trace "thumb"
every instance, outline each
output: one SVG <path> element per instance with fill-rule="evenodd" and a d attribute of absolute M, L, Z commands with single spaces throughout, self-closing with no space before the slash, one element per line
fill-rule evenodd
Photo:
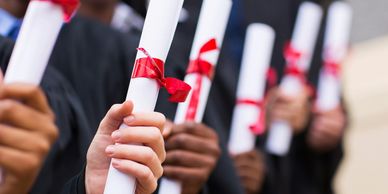
<path fill-rule="evenodd" d="M 118 129 L 123 122 L 124 118 L 131 115 L 133 110 L 133 105 L 132 101 L 127 101 L 122 104 L 117 104 L 113 105 L 101 122 L 98 130 L 97 133 L 107 134 L 109 135 L 114 131 Z"/>

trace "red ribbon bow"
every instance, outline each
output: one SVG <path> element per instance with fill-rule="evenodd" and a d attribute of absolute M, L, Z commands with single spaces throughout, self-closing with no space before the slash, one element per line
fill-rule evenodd
<path fill-rule="evenodd" d="M 170 95 L 169 101 L 174 102 L 184 102 L 186 99 L 191 89 L 189 85 L 182 81 L 175 78 L 167 77 L 167 79 L 164 75 L 164 62 L 161 60 L 156 58 L 152 58 L 144 48 L 138 48 L 138 50 L 142 52 L 147 56 L 144 58 L 140 58 L 135 61 L 134 69 L 133 71 L 132 78 L 137 78 L 142 77 L 144 78 L 155 79 L 158 83 L 160 87 L 164 87 Z"/>
<path fill-rule="evenodd" d="M 79 0 L 36 0 L 39 1 L 45 1 L 54 3 L 60 5 L 62 7 L 64 14 L 64 18 L 65 22 L 69 22 L 73 14 L 78 7 L 79 5 Z"/>
<path fill-rule="evenodd" d="M 264 101 L 260 100 L 243 99 L 240 99 L 235 103 L 240 104 L 249 105 L 257 107 L 260 110 L 259 117 L 256 122 L 250 125 L 249 127 L 252 133 L 256 135 L 260 135 L 264 133 L 266 125 L 265 127 L 266 116 L 264 106 L 265 105 Z"/>
<path fill-rule="evenodd" d="M 285 73 L 288 75 L 290 75 L 296 77 L 302 81 L 302 82 L 306 82 L 305 74 L 303 70 L 301 70 L 298 66 L 298 64 L 300 60 L 303 55 L 302 53 L 293 47 L 292 47 L 291 43 L 287 43 L 284 50 L 284 56 L 287 64 L 286 65 Z"/>
<path fill-rule="evenodd" d="M 214 66 L 210 63 L 208 61 L 204 60 L 201 58 L 203 54 L 208 52 L 213 51 L 218 49 L 216 40 L 215 37 L 204 44 L 200 49 L 197 59 L 190 61 L 187 71 L 187 75 L 193 73 L 197 74 L 196 81 L 189 104 L 188 109 L 186 115 L 186 120 L 191 121 L 195 120 L 196 115 L 201 91 L 202 81 L 202 76 L 206 76 L 211 80 L 214 74 Z"/>

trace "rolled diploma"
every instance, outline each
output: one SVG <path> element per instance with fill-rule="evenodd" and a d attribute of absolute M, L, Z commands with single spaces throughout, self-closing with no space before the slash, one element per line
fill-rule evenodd
<path fill-rule="evenodd" d="M 269 26 L 264 24 L 256 23 L 248 26 L 245 44 L 244 53 L 241 67 L 237 92 L 237 99 L 263 100 L 265 91 L 266 79 L 266 74 L 271 60 L 275 37 L 275 31 Z M 255 146 L 256 135 L 252 133 L 249 127 L 252 124 L 256 122 L 262 112 L 255 106 L 243 104 L 238 104 L 235 106 L 232 120 L 231 133 L 228 145 L 229 152 L 233 154 L 241 154 L 253 150 Z"/>
<path fill-rule="evenodd" d="M 291 42 L 292 47 L 304 54 L 298 63 L 299 68 L 305 72 L 309 70 L 321 22 L 323 12 L 320 6 L 311 2 L 305 2 L 301 4 L 297 18 Z M 292 130 L 287 122 L 283 121 L 274 121 L 271 125 L 266 145 L 267 151 L 272 154 L 283 156 L 288 153 L 292 138 Z M 284 94 L 290 96 L 290 97 L 295 96 L 302 90 L 303 85 L 298 78 L 291 76 L 285 76 L 280 84 L 280 88 Z"/>
<path fill-rule="evenodd" d="M 196 32 L 191 50 L 190 59 L 193 60 L 197 58 L 200 49 L 205 43 L 211 39 L 216 38 L 218 48 L 221 48 L 230 12 L 232 4 L 232 0 L 204 0 L 201 10 Z M 201 122 L 204 114 L 211 85 L 211 81 L 208 77 L 204 76 L 203 77 L 200 96 L 195 122 Z M 159 190 L 159 194 L 181 194 L 182 187 L 180 182 L 166 178 L 162 178 Z M 175 118 L 174 123 L 179 124 L 185 122 L 186 113 L 187 111 L 192 93 L 193 89 L 189 94 L 189 98 L 184 103 L 180 103 L 178 106 Z M 214 51 L 201 56 L 212 64 L 216 65 L 218 60 L 219 51 Z M 193 88 L 196 82 L 196 74 L 189 74 L 185 76 L 185 82 L 189 84 Z"/>
<path fill-rule="evenodd" d="M 40 83 L 59 33 L 63 22 L 63 12 L 62 7 L 47 1 L 31 1 L 29 5 L 17 40 L 4 78 L 4 84 L 15 83 L 23 83 L 32 84 L 38 86 Z M 0 183 L 3 182 L 2 170 L 0 167 Z"/>
<path fill-rule="evenodd" d="M 149 4 L 148 10 L 144 25 L 139 47 L 146 49 L 151 56 L 165 61 L 170 48 L 177 24 L 181 9 L 183 5 L 183 0 L 171 0 L 167 1 L 157 0 L 152 0 Z M 159 91 L 159 86 L 156 80 L 145 78 L 135 78 L 130 81 L 127 97 L 127 100 L 131 100 L 134 104 L 134 108 L 133 112 L 150 112 L 154 111 Z M 111 165 L 109 171 L 107 181 L 105 187 L 104 194 L 134 194 L 136 189 L 136 181 L 134 177 L 120 172 Z M 138 52 L 136 58 L 137 59 L 146 57 L 142 52 Z M 119 128 L 124 128 L 128 126 L 123 125 Z"/>
<path fill-rule="evenodd" d="M 323 58 L 325 60 L 332 60 L 338 64 L 340 64 L 346 56 L 348 49 L 350 34 L 352 18 L 352 9 L 347 3 L 343 2 L 334 2 L 329 8 L 326 31 L 325 36 Z M 324 72 L 326 71 L 322 68 L 318 84 L 318 90 L 316 104 L 316 108 L 321 111 L 329 111 L 334 109 L 339 106 L 340 102 L 340 95 L 341 87 L 340 78 L 332 75 Z"/>

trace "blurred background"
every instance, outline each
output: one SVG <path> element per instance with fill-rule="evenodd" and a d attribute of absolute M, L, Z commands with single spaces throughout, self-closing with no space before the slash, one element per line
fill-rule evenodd
<path fill-rule="evenodd" d="M 347 0 L 353 6 L 354 12 L 354 17 L 352 40 L 352 51 L 345 65 L 344 70 L 345 94 L 351 115 L 351 125 L 348 130 L 345 140 L 346 150 L 346 154 L 335 181 L 335 186 L 338 194 L 388 194 L 388 79 L 388 0 Z"/>

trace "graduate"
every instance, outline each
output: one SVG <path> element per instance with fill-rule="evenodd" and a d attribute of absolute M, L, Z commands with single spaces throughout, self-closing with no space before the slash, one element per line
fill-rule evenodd
<path fill-rule="evenodd" d="M 0 189 L 0 194 L 14 194 L 27 193 L 31 188 L 40 170 L 51 147 L 58 137 L 58 130 L 54 122 L 55 117 L 42 90 L 34 86 L 26 84 L 1 84 L 0 89 L 0 112 L 1 118 L 0 129 L 1 133 L 0 138 L 0 166 L 2 169 Z M 0 58 L 3 62 L 4 57 L 10 50 L 8 41 L 0 36 L 0 50 L 5 52 L 0 52 Z"/>
<path fill-rule="evenodd" d="M 129 71 L 127 63 L 130 59 L 127 55 L 116 51 L 128 51 L 123 46 L 121 40 L 113 30 L 96 22 L 76 18 L 73 22 L 64 26 L 55 48 L 41 85 L 56 116 L 56 123 L 60 132 L 60 137 L 50 152 L 40 173 L 30 193 L 45 194 L 60 193 L 66 182 L 84 168 L 86 161 L 86 153 L 93 136 L 96 132 L 101 120 L 112 105 L 124 101 L 129 79 Z M 2 9 L 13 16 L 14 11 L 27 6 L 28 1 L 12 1 L 2 0 Z M 149 179 L 145 181 L 145 194 L 153 191 L 160 171 L 156 172 L 155 176 L 150 176 L 144 168 L 137 168 L 143 172 L 142 176 L 148 175 Z M 163 158 L 160 151 L 164 149 L 163 142 L 157 141 L 153 148 L 161 160 L 154 160 L 147 164 L 153 171 L 158 169 Z M 11 50 L 12 44 L 7 46 L 2 54 L 1 66 L 5 71 Z M 113 63 L 126 65 L 109 67 Z M 107 52 L 109 45 L 113 47 L 112 52 Z M 93 161 L 97 160 L 95 156 L 91 157 L 87 156 Z M 104 184 L 106 177 L 98 180 Z M 154 124 L 153 120 L 149 122 L 145 119 L 146 123 Z M 104 149 L 97 152 L 105 154 Z M 139 141 L 148 141 L 141 137 Z M 82 181 L 80 187 L 85 188 Z M 118 78 L 112 81 L 112 77 Z M 82 72 L 77 74 L 72 72 Z M 141 144 L 146 142 L 138 142 Z"/>
<path fill-rule="evenodd" d="M 115 168 L 124 173 L 133 175 L 138 180 L 137 193 L 144 194 L 152 193 L 156 189 L 158 178 L 162 175 L 163 169 L 161 165 L 165 158 L 164 140 L 161 132 L 165 124 L 165 116 L 159 113 L 132 113 L 134 105 L 129 101 L 122 104 L 117 104 L 112 107 L 101 122 L 89 148 L 85 170 L 76 177 L 64 189 L 63 193 L 81 194 L 85 193 L 90 194 L 103 192 L 111 159 Z M 1 127 L 2 131 L 0 152 L 6 157 L 1 157 L 0 164 L 5 170 L 4 185 L 0 185 L 0 194 L 14 194 L 28 193 L 51 146 L 58 134 L 57 128 L 54 122 L 54 115 L 49 107 L 42 91 L 37 88 L 27 85 L 13 84 L 0 86 L 1 109 L 4 113 L 2 121 L 8 124 Z M 10 47 L 12 47 L 12 43 L 0 37 L 0 54 L 2 62 L 7 62 Z M 118 130 L 122 123 L 124 123 L 129 127 Z M 129 142 L 139 144 L 129 146 Z M 24 102 L 22 104 L 14 100 Z M 27 141 L 31 138 L 35 141 Z M 25 143 L 20 144 L 21 140 Z"/>
<path fill-rule="evenodd" d="M 290 99 L 285 96 L 275 87 L 269 91 L 268 118 L 268 123 L 277 119 L 285 119 L 291 124 L 295 134 L 289 155 L 285 157 L 279 157 L 264 153 L 265 167 L 265 175 L 261 172 L 265 179 L 264 183 L 257 181 L 260 170 L 256 167 L 260 161 L 256 156 L 256 162 L 246 163 L 251 170 L 243 174 L 243 168 L 238 169 L 243 185 L 248 193 L 271 193 L 285 194 L 290 193 L 296 194 L 311 193 L 332 193 L 332 181 L 336 170 L 342 157 L 342 146 L 341 142 L 346 121 L 344 108 L 339 108 L 333 116 L 323 118 L 313 112 L 312 105 L 312 98 L 307 88 L 296 98 Z M 214 88 L 227 88 L 223 92 L 230 90 L 235 90 L 235 85 L 226 85 L 231 78 L 239 76 L 233 71 L 226 71 L 225 68 L 230 65 L 229 69 L 236 69 L 236 64 L 229 61 L 240 61 L 241 51 L 235 47 L 237 41 L 241 40 L 241 32 L 235 29 L 245 29 L 244 25 L 254 22 L 259 22 L 267 24 L 274 28 L 276 33 L 275 46 L 271 64 L 277 73 L 279 82 L 283 74 L 284 65 L 283 50 L 285 43 L 290 39 L 299 5 L 303 1 L 293 0 L 265 1 L 257 0 L 248 0 L 240 1 L 239 22 L 231 26 L 231 30 L 227 34 L 229 40 L 225 44 L 224 56 L 233 56 L 233 58 L 224 57 L 223 65 L 225 70 L 224 77 L 218 76 L 214 82 L 222 85 Z M 309 82 L 316 86 L 319 71 L 322 61 L 321 56 L 323 28 L 322 28 L 314 56 L 313 64 L 308 76 Z M 224 115 L 230 115 L 232 111 L 230 104 L 234 102 L 233 92 L 229 101 L 224 95 L 220 103 L 225 111 L 231 111 Z M 265 137 L 258 137 L 257 146 L 258 151 L 264 152 Z M 314 1 L 322 5 L 326 5 L 331 1 Z M 326 124 L 316 123 L 325 120 Z M 328 131 L 335 131 L 327 136 Z M 259 189 L 254 192 L 255 187 Z M 233 46 L 228 46 L 228 42 Z M 317 146 L 321 148 L 319 152 Z M 245 161 L 250 161 L 246 157 Z"/>
<path fill-rule="evenodd" d="M 229 170 L 234 167 L 226 151 L 224 142 L 219 142 L 220 129 L 213 129 L 205 124 L 195 123 L 187 123 L 180 125 L 174 125 L 171 123 L 166 129 L 165 135 L 166 141 L 167 157 L 164 165 L 164 175 L 169 178 L 177 179 L 183 182 L 183 193 L 198 193 L 202 192 L 209 193 L 243 193 L 237 178 L 234 172 Z M 117 11 L 116 7 L 119 1 L 113 0 L 99 1 L 89 0 L 84 2 L 80 12 L 81 14 L 98 19 L 102 22 L 108 24 L 111 18 L 115 18 Z M 186 67 L 188 57 L 180 61 L 180 67 L 175 66 L 178 57 L 179 59 L 187 53 L 172 51 L 172 60 L 166 66 L 166 74 L 183 78 L 186 69 L 184 69 L 183 74 L 176 74 L 176 70 L 179 71 Z M 174 117 L 173 113 L 177 110 L 175 105 L 167 103 L 167 94 L 162 92 L 159 99 L 156 110 L 167 114 L 170 119 Z M 129 42 L 136 42 L 135 38 L 139 33 L 139 27 L 133 25 L 128 27 L 125 36 L 129 37 L 134 40 L 129 40 Z M 126 1 L 136 7 L 145 7 L 144 1 Z M 190 47 L 191 42 L 187 42 L 193 39 L 194 34 L 185 41 L 185 47 Z M 220 149 L 219 145 L 221 143 L 223 151 L 220 160 L 218 160 Z M 178 37 L 182 35 L 180 30 L 181 26 L 178 26 L 178 30 L 176 34 Z M 199 6 L 196 11 L 198 16 L 199 12 L 200 4 L 194 3 Z M 196 24 L 191 24 L 194 29 Z M 132 18 L 126 18 L 128 22 Z M 139 6 L 142 2 L 144 6 Z M 136 16 L 142 15 L 141 12 Z M 138 20 L 137 16 L 134 20 Z M 197 147 L 201 144 L 201 148 Z M 196 19 L 192 21 L 196 22 Z"/>

